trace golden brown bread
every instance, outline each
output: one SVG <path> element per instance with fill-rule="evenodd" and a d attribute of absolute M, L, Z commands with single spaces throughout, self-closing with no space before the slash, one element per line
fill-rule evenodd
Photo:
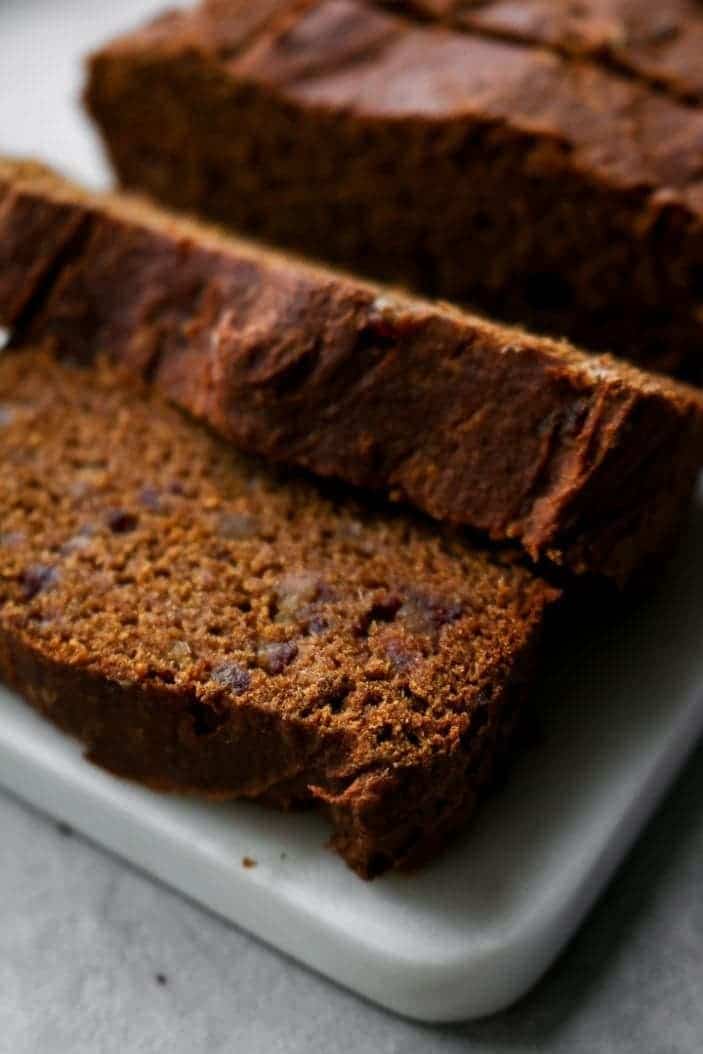
<path fill-rule="evenodd" d="M 174 12 L 100 50 L 91 61 L 86 96 L 122 184 L 255 235 L 436 296 L 474 304 L 490 314 L 574 339 L 585 347 L 625 354 L 644 365 L 702 376 L 703 188 L 700 164 L 703 110 L 656 88 L 631 68 L 668 71 L 669 80 L 698 78 L 702 18 L 682 14 L 698 0 L 658 3 L 622 0 L 568 4 L 560 0 L 470 5 L 421 0 L 397 5 L 395 13 L 365 0 L 313 0 L 271 5 L 253 30 L 240 0 L 213 0 L 189 11 Z M 625 46 L 607 50 L 630 70 L 618 73 L 592 39 L 598 5 L 628 31 Z M 568 30 L 576 40 L 571 48 L 537 47 L 532 40 L 562 40 Z M 487 26 L 512 20 L 521 20 L 509 41 Z M 417 18 L 418 7 L 437 9 L 450 22 Z M 645 46 L 667 20 L 676 36 Z"/>
<path fill-rule="evenodd" d="M 64 355 L 87 362 L 99 350 L 150 379 L 167 396 L 245 450 L 382 492 L 414 504 L 437 519 L 472 527 L 498 541 L 519 542 L 534 559 L 549 559 L 572 572 L 605 575 L 621 582 L 667 547 L 691 492 L 703 449 L 703 399 L 697 391 L 604 357 L 592 357 L 567 345 L 497 325 L 441 304 L 417 300 L 238 240 L 125 196 L 93 197 L 36 166 L 0 161 L 0 321 L 16 328 L 18 340 L 47 343 Z"/>
<path fill-rule="evenodd" d="M 461 827 L 511 745 L 524 710 L 544 614 L 558 592 L 524 569 L 402 515 L 376 511 L 350 498 L 322 495 L 306 481 L 279 477 L 240 456 L 136 383 L 106 367 L 62 367 L 44 353 L 24 350 L 0 358 L 0 676 L 58 725 L 83 740 L 93 761 L 158 789 L 225 797 L 262 798 L 284 807 L 307 802 L 325 807 L 334 826 L 333 845 L 364 876 L 423 859 Z"/>

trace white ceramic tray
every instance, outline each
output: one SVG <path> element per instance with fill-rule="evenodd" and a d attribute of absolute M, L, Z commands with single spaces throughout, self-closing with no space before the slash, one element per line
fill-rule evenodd
<path fill-rule="evenodd" d="M 506 788 L 486 805 L 470 831 L 439 860 L 419 874 L 363 883 L 324 847 L 327 829 L 315 815 L 284 816 L 249 804 L 215 806 L 156 795 L 107 776 L 82 759 L 79 749 L 6 693 L 0 697 L 0 782 L 25 799 L 67 822 L 222 915 L 325 974 L 393 1010 L 425 1020 L 448 1021 L 486 1014 L 512 1003 L 536 981 L 574 931 L 647 819 L 703 728 L 703 495 L 675 563 L 656 592 L 615 634 L 593 627 L 593 636 L 563 662 L 560 673 L 544 686 L 542 706 L 546 740 L 526 756 Z"/>
<path fill-rule="evenodd" d="M 82 760 L 79 749 L 6 693 L 0 694 L 0 783 L 35 805 L 61 819 L 229 919 L 335 980 L 400 1013 L 426 1020 L 447 1021 L 491 1013 L 515 1000 L 539 977 L 571 935 L 633 841 L 703 729 L 703 492 L 676 561 L 656 594 L 613 633 L 598 626 L 545 688 L 542 702 L 546 739 L 521 764 L 507 788 L 487 805 L 469 832 L 442 858 L 419 875 L 362 883 L 325 849 L 326 828 L 316 816 L 282 816 L 251 805 L 211 806 L 155 795 L 109 777 Z M 159 6 L 162 0 L 125 0 L 119 5 L 82 0 L 4 0 L 0 5 L 0 149 L 42 155 L 96 184 L 106 175 L 72 98 L 80 81 L 78 56 L 102 38 Z M 244 857 L 257 861 L 255 867 L 243 867 Z"/>

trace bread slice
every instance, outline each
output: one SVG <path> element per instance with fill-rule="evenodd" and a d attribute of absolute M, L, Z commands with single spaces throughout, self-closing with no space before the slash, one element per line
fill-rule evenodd
<path fill-rule="evenodd" d="M 406 0 L 394 12 L 368 0 L 296 0 L 270 5 L 255 27 L 243 0 L 210 0 L 189 11 L 173 12 L 101 49 L 91 60 L 86 98 L 123 184 L 249 233 L 422 292 L 479 306 L 484 311 L 661 369 L 703 374 L 701 309 L 703 264 L 702 110 L 652 88 L 647 78 L 616 72 L 584 45 L 595 2 L 453 3 L 449 0 Z M 639 0 L 640 11 L 624 21 L 633 45 L 616 48 L 623 64 L 637 65 L 637 35 L 680 28 L 681 51 L 669 79 L 700 68 L 700 34 L 691 36 L 686 10 L 701 7 L 697 0 L 664 3 Z M 579 25 L 575 47 L 588 61 L 489 32 L 512 19 L 512 36 L 548 40 Z"/>
<path fill-rule="evenodd" d="M 0 358 L 0 677 L 55 723 L 84 742 L 93 762 L 159 790 L 191 792 L 213 798 L 250 797 L 283 806 L 313 802 L 325 808 L 334 827 L 333 844 L 350 866 L 366 877 L 426 858 L 463 824 L 506 753 L 521 720 L 545 610 L 557 599 L 557 591 L 524 569 L 402 515 L 381 514 L 351 499 L 322 495 L 307 481 L 275 477 L 106 365 L 85 369 L 60 365 L 44 352 L 24 350 Z"/>
<path fill-rule="evenodd" d="M 595 358 L 558 343 L 502 327 L 444 305 L 423 302 L 235 240 L 125 196 L 89 196 L 37 166 L 0 161 L 0 318 L 21 340 L 46 343 L 73 359 L 89 361 L 99 349 L 149 379 L 168 397 L 247 451 L 382 492 L 413 504 L 437 519 L 469 526 L 498 541 L 516 541 L 534 558 L 562 563 L 570 572 L 605 575 L 622 582 L 665 548 L 691 492 L 703 448 L 703 400 L 698 392 L 605 358 Z"/>

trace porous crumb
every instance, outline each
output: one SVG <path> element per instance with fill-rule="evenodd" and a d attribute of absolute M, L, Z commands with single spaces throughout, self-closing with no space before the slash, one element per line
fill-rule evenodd
<path fill-rule="evenodd" d="M 159 789 L 195 792 L 216 798 L 253 797 L 287 808 L 316 802 L 331 816 L 336 847 L 361 874 L 376 874 L 440 843 L 474 807 L 477 776 L 487 784 L 493 759 L 511 738 L 535 653 L 543 611 L 557 596 L 552 587 L 499 553 L 493 555 L 411 517 L 350 498 L 328 497 L 305 479 L 285 478 L 241 456 L 141 386 L 106 365 L 84 370 L 59 364 L 41 352 L 25 350 L 0 360 L 0 389 L 31 410 L 0 429 L 0 433 L 0 674 L 60 725 L 86 741 L 92 760 Z M 73 486 L 99 471 L 99 486 Z M 169 497 L 157 504 L 143 497 L 155 489 Z M 352 536 L 363 545 L 363 557 L 347 543 Z M 40 442 L 26 443 L 30 427 Z"/>

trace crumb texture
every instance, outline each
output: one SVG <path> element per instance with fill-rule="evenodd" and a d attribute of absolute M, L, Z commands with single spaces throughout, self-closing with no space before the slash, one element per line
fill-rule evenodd
<path fill-rule="evenodd" d="M 554 589 L 505 558 L 491 556 L 402 515 L 381 514 L 351 499 L 322 495 L 309 483 L 276 475 L 239 455 L 106 365 L 87 370 L 58 365 L 44 353 L 20 350 L 0 361 L 0 673 L 57 724 L 83 739 L 92 759 L 112 770 L 164 790 L 192 791 L 214 797 L 253 796 L 283 807 L 316 801 L 333 820 L 335 846 L 365 876 L 428 854 L 462 823 L 508 748 L 520 719 L 544 610 L 557 598 Z"/>

